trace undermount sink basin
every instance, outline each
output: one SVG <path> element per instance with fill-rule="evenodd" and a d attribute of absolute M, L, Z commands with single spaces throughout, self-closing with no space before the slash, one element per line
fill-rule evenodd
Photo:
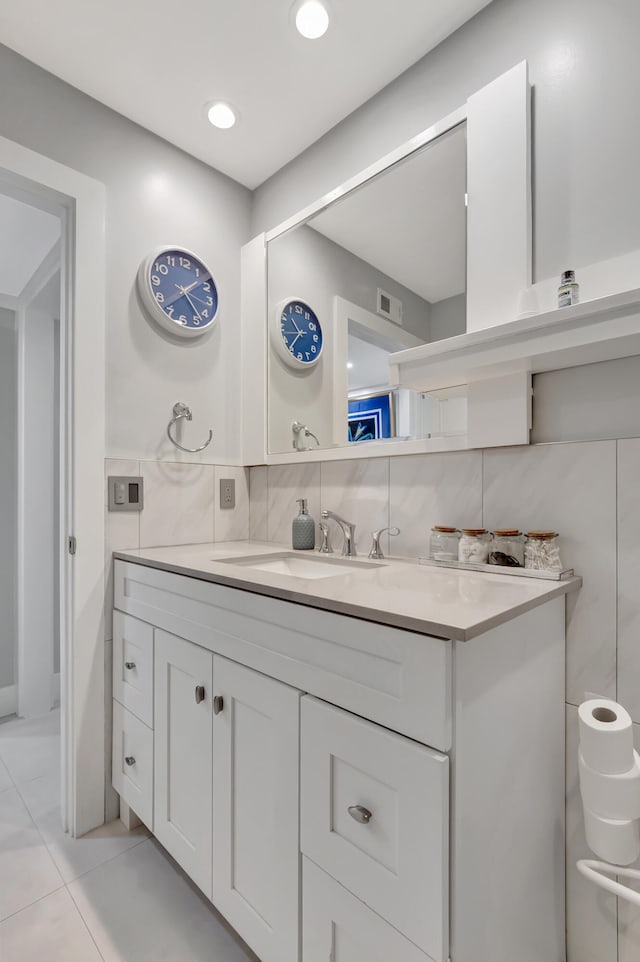
<path fill-rule="evenodd" d="M 383 566 L 376 563 L 334 558 L 329 556 L 309 553 L 302 555 L 297 552 L 282 552 L 269 554 L 220 559 L 212 559 L 218 562 L 270 573 L 305 579 L 320 579 L 352 574 L 356 571 L 362 572 Z"/>

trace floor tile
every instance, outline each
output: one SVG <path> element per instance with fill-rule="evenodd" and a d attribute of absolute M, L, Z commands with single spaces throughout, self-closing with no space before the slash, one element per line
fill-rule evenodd
<path fill-rule="evenodd" d="M 63 881 L 28 811 L 16 789 L 10 789 L 0 794 L 0 919 L 4 919 L 63 886 Z"/>
<path fill-rule="evenodd" d="M 70 884 L 69 889 L 106 962 L 231 962 L 247 962 L 256 958 L 248 953 L 213 909 L 177 869 L 172 861 L 155 841 L 148 840 Z"/>
<path fill-rule="evenodd" d="M 0 758 L 0 792 L 10 788 L 14 787 L 14 784 L 5 765 Z"/>
<path fill-rule="evenodd" d="M 0 756 L 13 780 L 17 784 L 43 775 L 54 774 L 60 771 L 60 711 L 56 710 L 36 718 L 18 719 L 0 727 Z"/>
<path fill-rule="evenodd" d="M 59 778 L 54 777 L 43 777 L 22 785 L 20 790 L 24 801 L 64 881 L 69 882 L 138 844 L 150 835 L 144 825 L 128 833 L 120 819 L 111 821 L 80 838 L 74 838 L 63 831 L 60 810 Z"/>
<path fill-rule="evenodd" d="M 0 957 L 3 962 L 101 962 L 101 957 L 72 899 L 65 889 L 61 889 L 0 923 Z"/>

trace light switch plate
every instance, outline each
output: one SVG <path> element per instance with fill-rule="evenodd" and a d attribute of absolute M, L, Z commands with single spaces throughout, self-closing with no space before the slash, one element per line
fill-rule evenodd
<path fill-rule="evenodd" d="M 125 512 L 142 511 L 144 500 L 144 486 L 142 477 L 128 476 L 108 476 L 108 508 L 110 512 Z"/>
<path fill-rule="evenodd" d="M 235 508 L 235 479 L 220 479 L 220 509 L 230 509 Z"/>

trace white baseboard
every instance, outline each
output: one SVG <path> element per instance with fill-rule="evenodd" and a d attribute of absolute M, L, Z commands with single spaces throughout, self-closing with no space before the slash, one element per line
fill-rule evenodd
<path fill-rule="evenodd" d="M 0 688 L 0 717 L 2 717 L 17 713 L 17 685 L 13 685 Z"/>
<path fill-rule="evenodd" d="M 51 692 L 52 704 L 52 708 L 56 708 L 60 707 L 60 673 L 54 673 L 52 676 L 52 687 Z"/>

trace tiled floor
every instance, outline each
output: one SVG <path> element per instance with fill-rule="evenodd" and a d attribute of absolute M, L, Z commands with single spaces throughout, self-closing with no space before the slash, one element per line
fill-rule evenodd
<path fill-rule="evenodd" d="M 0 724 L 0 959 L 4 962 L 213 962 L 248 962 L 254 960 L 208 903 L 143 827 L 128 834 L 118 820 L 79 839 L 72 839 L 62 831 L 59 810 L 60 781 L 59 770 L 60 743 L 58 711 L 37 719 L 11 720 Z"/>

